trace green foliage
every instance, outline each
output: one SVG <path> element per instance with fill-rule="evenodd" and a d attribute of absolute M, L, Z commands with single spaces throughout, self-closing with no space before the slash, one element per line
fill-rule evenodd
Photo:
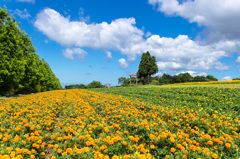
<path fill-rule="evenodd" d="M 66 85 L 65 88 L 66 89 L 85 89 L 88 87 L 86 85 L 82 84 L 74 84 L 70 85 Z"/>
<path fill-rule="evenodd" d="M 206 77 L 204 76 L 196 76 L 193 78 L 193 82 L 203 82 L 207 81 Z"/>
<path fill-rule="evenodd" d="M 159 81 L 157 80 L 152 80 L 151 83 L 151 85 L 159 85 Z"/>
<path fill-rule="evenodd" d="M 137 75 L 140 80 L 141 83 L 146 84 L 151 82 L 151 75 L 156 74 L 158 72 L 158 68 L 156 63 L 156 59 L 153 55 L 152 57 L 148 51 L 147 52 L 142 54 L 141 60 L 139 65 L 139 69 L 138 70 Z"/>
<path fill-rule="evenodd" d="M 238 78 L 234 78 L 233 80 L 240 80 L 240 78 L 236 77 Z"/>
<path fill-rule="evenodd" d="M 130 78 L 123 77 L 119 77 L 118 80 L 118 84 L 120 84 L 122 86 L 129 86 L 129 80 Z"/>
<path fill-rule="evenodd" d="M 207 75 L 206 78 L 208 81 L 218 81 L 218 78 L 217 80 L 214 76 L 210 75 Z"/>
<path fill-rule="evenodd" d="M 188 73 L 181 73 L 177 75 L 172 76 L 169 74 L 164 73 L 162 76 L 163 77 L 153 77 L 151 78 L 159 81 L 159 83 L 164 84 L 182 83 L 191 82 L 199 82 L 214 81 L 218 81 L 215 77 L 211 75 L 207 75 L 206 77 L 204 76 L 197 76 L 193 77 Z"/>
<path fill-rule="evenodd" d="M 100 81 L 92 81 L 92 82 L 88 84 L 87 88 L 103 88 L 104 87 L 101 83 Z"/>
<path fill-rule="evenodd" d="M 13 17 L 11 17 L 6 8 L 0 8 L 0 94 L 5 95 L 13 95 L 16 93 L 28 93 L 44 91 L 58 89 L 62 88 L 59 81 L 54 74 L 47 63 L 43 60 L 40 60 L 38 55 L 35 52 L 35 50 L 29 37 L 24 31 L 20 30 L 19 22 L 18 24 Z"/>
<path fill-rule="evenodd" d="M 239 113 L 240 105 L 240 99 L 238 95 L 240 93 L 240 89 L 209 87 L 178 87 L 170 88 L 172 87 L 153 86 L 150 87 L 142 86 L 140 87 L 130 87 L 118 88 L 114 87 L 107 89 L 103 88 L 103 89 L 92 90 L 92 91 L 99 92 L 106 94 L 119 95 L 134 100 L 139 100 L 143 102 L 150 103 L 154 105 L 159 105 L 164 106 L 170 108 L 177 108 L 181 109 L 186 107 L 194 111 L 205 111 L 210 114 L 216 114 L 220 113 L 227 116 L 229 115 L 235 117 L 239 118 L 240 112 Z"/>

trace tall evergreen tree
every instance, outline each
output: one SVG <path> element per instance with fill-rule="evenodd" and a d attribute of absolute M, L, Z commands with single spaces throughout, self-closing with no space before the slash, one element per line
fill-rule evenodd
<path fill-rule="evenodd" d="M 139 69 L 138 70 L 137 75 L 140 80 L 140 82 L 142 82 L 144 84 L 148 83 L 149 85 L 151 79 L 151 75 L 156 74 L 158 72 L 158 68 L 156 63 L 156 59 L 153 55 L 152 57 L 148 51 L 147 52 L 142 54 L 141 60 L 139 65 Z"/>

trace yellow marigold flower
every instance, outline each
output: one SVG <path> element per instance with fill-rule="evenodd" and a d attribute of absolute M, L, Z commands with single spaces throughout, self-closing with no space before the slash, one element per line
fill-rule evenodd
<path fill-rule="evenodd" d="M 62 149 L 58 149 L 57 153 L 58 151 L 58 153 L 62 153 Z"/>
<path fill-rule="evenodd" d="M 63 156 L 67 156 L 67 152 L 63 152 L 62 156 L 63 154 Z"/>
<path fill-rule="evenodd" d="M 16 131 L 20 131 L 22 129 L 20 127 L 16 127 L 15 129 Z"/>
<path fill-rule="evenodd" d="M 115 155 L 111 158 L 114 159 L 119 159 L 119 157 Z"/>
<path fill-rule="evenodd" d="M 150 149 L 155 149 L 155 145 L 150 145 Z"/>

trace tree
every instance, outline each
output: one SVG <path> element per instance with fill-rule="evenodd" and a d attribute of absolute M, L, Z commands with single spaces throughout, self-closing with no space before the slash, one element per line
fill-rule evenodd
<path fill-rule="evenodd" d="M 206 78 L 208 81 L 218 81 L 218 79 L 211 75 L 207 75 Z"/>
<path fill-rule="evenodd" d="M 10 95 L 16 91 L 19 86 L 20 82 L 20 81 L 24 76 L 26 60 L 24 58 L 24 52 L 21 48 L 22 44 L 23 46 L 23 41 L 20 36 L 21 32 L 19 29 L 19 25 L 18 24 L 13 17 L 13 19 L 12 19 L 6 8 L 2 9 L 0 7 L 0 88 L 1 92 L 0 93 L 7 93 Z"/>
<path fill-rule="evenodd" d="M 181 83 L 187 82 L 191 82 L 193 79 L 193 78 L 188 72 L 186 73 L 181 73 L 178 75 L 181 81 Z"/>
<path fill-rule="evenodd" d="M 205 76 L 196 76 L 193 78 L 193 82 L 206 82 L 207 80 Z"/>
<path fill-rule="evenodd" d="M 240 78 L 236 77 L 238 78 L 234 78 L 233 80 L 240 80 Z"/>
<path fill-rule="evenodd" d="M 165 84 L 169 84 L 174 83 L 174 81 L 173 76 L 172 76 L 169 74 L 164 73 L 162 76 L 162 77 L 159 78 L 159 83 Z"/>
<path fill-rule="evenodd" d="M 89 83 L 87 87 L 90 88 L 102 88 L 103 86 L 100 81 L 91 81 L 93 82 Z"/>
<path fill-rule="evenodd" d="M 118 80 L 118 84 L 120 84 L 122 86 L 129 86 L 130 85 L 129 82 L 130 78 L 123 77 L 119 77 Z"/>
<path fill-rule="evenodd" d="M 138 77 L 143 84 L 147 84 L 146 83 L 150 84 L 151 76 L 152 75 L 157 73 L 158 72 L 158 68 L 156 63 L 156 59 L 153 55 L 152 57 L 148 51 L 147 52 L 142 54 L 141 60 L 139 66 L 139 68 L 137 74 Z"/>
<path fill-rule="evenodd" d="M 123 85 L 126 79 L 126 77 L 119 77 L 118 80 L 118 84 Z"/>
<path fill-rule="evenodd" d="M 82 84 L 74 84 L 70 85 L 66 85 L 65 88 L 66 89 L 85 89 L 88 87 L 86 85 Z"/>
<path fill-rule="evenodd" d="M 0 94 L 5 95 L 12 95 L 15 93 L 27 93 L 43 91 L 51 90 L 56 89 L 62 89 L 61 85 L 58 79 L 54 74 L 50 68 L 50 67 L 44 60 L 40 60 L 38 55 L 35 52 L 35 50 L 29 37 L 23 30 L 20 30 L 20 25 L 15 20 L 15 18 L 12 18 L 5 7 L 4 9 L 0 8 Z"/>

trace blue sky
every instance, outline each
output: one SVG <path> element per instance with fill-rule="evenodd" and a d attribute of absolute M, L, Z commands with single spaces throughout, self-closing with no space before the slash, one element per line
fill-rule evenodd
<path fill-rule="evenodd" d="M 21 23 L 21 29 L 25 31 L 31 38 L 37 54 L 48 62 L 53 71 L 63 85 L 70 84 L 87 84 L 94 80 L 99 81 L 103 84 L 108 83 L 112 85 L 118 85 L 117 81 L 119 77 L 129 77 L 127 75 L 138 72 L 138 66 L 142 53 L 148 51 L 156 57 L 159 70 L 157 75 L 161 76 L 164 72 L 174 75 L 183 72 L 188 72 L 194 76 L 210 74 L 221 80 L 229 80 L 240 76 L 240 2 L 236 0 L 220 1 L 222 0 L 183 0 L 179 1 L 175 0 L 96 0 L 80 0 L 76 1 L 58 0 L 0 0 L 0 7 L 3 8 L 5 4 L 7 9 L 16 20 Z"/>

